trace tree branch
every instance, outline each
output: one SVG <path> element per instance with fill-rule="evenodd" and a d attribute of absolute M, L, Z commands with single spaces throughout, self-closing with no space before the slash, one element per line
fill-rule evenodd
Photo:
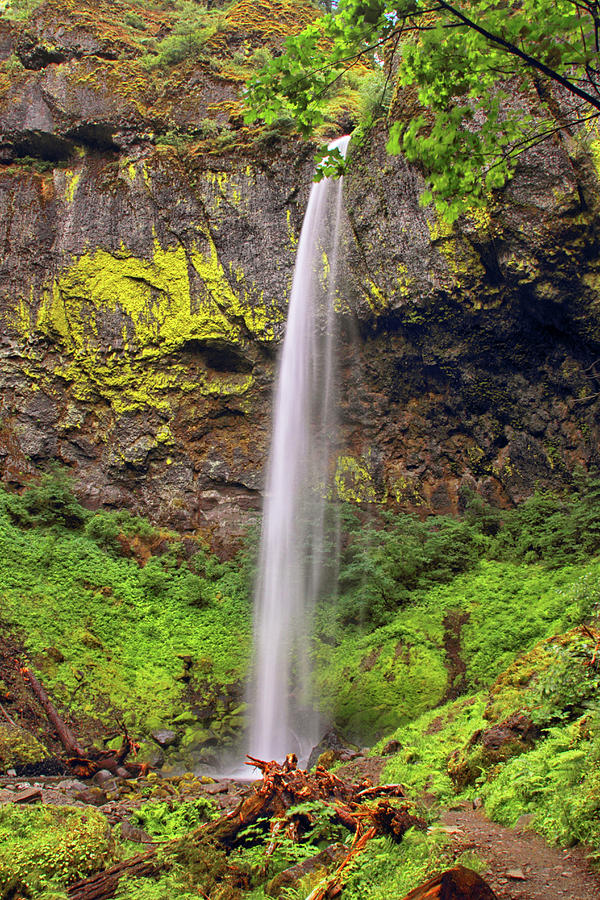
<path fill-rule="evenodd" d="M 539 60 L 535 59 L 512 43 L 499 36 L 494 34 L 470 19 L 460 11 L 444 0 L 438 0 L 439 5 L 451 15 L 457 18 L 471 29 L 480 34 L 489 41 L 503 48 L 510 54 L 520 59 L 530 67 L 534 68 L 546 75 L 550 79 L 557 82 L 568 91 L 583 99 L 595 108 L 600 110 L 600 99 L 578 87 L 566 78 Z"/>

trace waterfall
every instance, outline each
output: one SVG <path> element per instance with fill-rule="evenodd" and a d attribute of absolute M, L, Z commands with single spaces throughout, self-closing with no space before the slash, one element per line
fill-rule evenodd
<path fill-rule="evenodd" d="M 309 647 L 313 607 L 323 578 L 325 501 L 331 460 L 336 434 L 335 355 L 335 322 L 334 307 L 343 180 L 326 178 L 312 186 L 298 246 L 284 342 L 280 354 L 275 392 L 272 436 L 267 473 L 258 577 L 255 594 L 254 657 L 254 680 L 250 696 L 250 755 L 264 759 L 281 759 L 292 751 L 305 758 L 318 738 L 318 717 L 311 697 Z M 346 136 L 329 145 L 345 155 L 350 137 Z"/>

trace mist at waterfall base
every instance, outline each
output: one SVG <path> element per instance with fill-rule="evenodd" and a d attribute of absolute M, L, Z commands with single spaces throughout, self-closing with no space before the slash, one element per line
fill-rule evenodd
<path fill-rule="evenodd" d="M 312 186 L 298 246 L 284 341 L 279 358 L 273 412 L 273 427 L 267 473 L 258 575 L 255 596 L 254 653 L 253 675 L 249 696 L 249 754 L 259 759 L 281 759 L 293 751 L 303 761 L 319 738 L 319 718 L 312 693 L 309 645 L 314 606 L 327 564 L 324 554 L 325 509 L 331 460 L 337 437 L 336 344 L 334 305 L 338 264 L 342 199 L 342 179 L 325 178 Z M 329 145 L 345 155 L 350 137 L 345 136 Z"/>

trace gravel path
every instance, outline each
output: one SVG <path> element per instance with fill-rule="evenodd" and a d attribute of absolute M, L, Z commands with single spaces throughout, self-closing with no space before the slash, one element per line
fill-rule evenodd
<path fill-rule="evenodd" d="M 538 836 L 524 828 L 510 829 L 489 821 L 481 810 L 474 810 L 466 805 L 446 811 L 442 817 L 442 822 L 457 851 L 473 850 L 488 863 L 488 869 L 483 876 L 501 900 L 600 900 L 600 876 L 593 873 L 580 848 L 565 850 L 549 846 Z"/>

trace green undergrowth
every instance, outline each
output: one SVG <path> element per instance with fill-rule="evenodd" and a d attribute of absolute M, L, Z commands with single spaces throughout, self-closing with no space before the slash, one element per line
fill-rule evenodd
<path fill-rule="evenodd" d="M 107 818 L 98 810 L 88 807 L 83 810 L 65 806 L 58 808 L 39 806 L 30 807 L 6 805 L 0 807 L 0 897 L 7 898 L 26 896 L 49 900 L 61 897 L 65 885 L 101 869 L 112 859 L 114 844 Z"/>
<path fill-rule="evenodd" d="M 396 730 L 377 745 L 374 750 L 380 750 L 389 739 L 397 740 L 401 748 L 389 761 L 384 771 L 384 779 L 393 783 L 402 782 L 413 799 L 420 799 L 427 793 L 437 804 L 450 802 L 457 795 L 448 772 L 447 763 L 451 753 L 466 742 L 474 732 L 486 725 L 483 715 L 486 701 L 485 692 L 471 697 L 463 698 L 426 713 Z"/>
<path fill-rule="evenodd" d="M 461 692 L 471 694 L 489 685 L 515 658 L 541 640 L 562 632 L 585 619 L 600 596 L 600 560 L 554 569 L 543 565 L 481 560 L 473 570 L 427 590 L 414 591 L 410 603 L 400 607 L 388 623 L 372 630 L 340 625 L 333 607 L 325 606 L 319 611 L 318 630 L 321 636 L 315 643 L 316 680 L 324 711 L 355 739 L 371 740 L 439 705 L 458 678 Z M 464 672 L 455 669 L 456 661 L 449 657 L 446 642 L 449 633 L 455 632 L 457 615 L 465 620 L 460 633 L 460 658 Z"/>
<path fill-rule="evenodd" d="M 161 69 L 173 66 L 188 58 L 199 58 L 210 59 L 206 52 L 206 45 L 217 34 L 225 30 L 226 20 L 222 9 L 211 9 L 188 0 L 174 0 L 174 20 L 172 30 L 168 35 L 157 41 L 153 41 L 150 49 L 142 58 L 142 65 L 147 69 Z"/>
<path fill-rule="evenodd" d="M 507 762 L 495 776 L 482 784 L 481 790 L 488 816 L 504 824 L 512 827 L 522 815 L 531 815 L 531 827 L 543 835 L 551 842 L 569 846 L 581 842 L 593 848 L 596 861 L 600 863 L 600 716 L 594 715 L 561 727 L 552 727 L 543 741 L 531 751 Z"/>
<path fill-rule="evenodd" d="M 454 861 L 448 849 L 446 840 L 442 836 L 414 831 L 408 831 L 399 845 L 384 837 L 373 840 L 364 854 L 360 855 L 351 866 L 349 875 L 344 882 L 343 897 L 352 900 L 387 900 L 391 897 L 401 897 L 439 871 L 452 865 Z"/>
<path fill-rule="evenodd" d="M 599 631 L 597 617 L 598 583 L 596 579 L 595 605 L 583 624 L 543 640 L 516 658 L 489 688 L 431 711 L 394 731 L 374 749 L 381 750 L 389 738 L 398 742 L 397 749 L 385 767 L 384 779 L 405 783 L 412 798 L 428 796 L 434 808 L 461 799 L 483 798 L 488 816 L 511 827 L 521 820 L 549 841 L 566 845 L 582 842 L 592 849 L 592 855 L 600 861 L 600 667 L 597 652 Z M 589 607 L 592 581 L 589 571 L 563 595 L 576 602 L 567 605 L 567 616 L 580 607 L 582 594 L 587 598 L 585 605 Z M 522 740 L 510 729 L 511 721 L 530 722 L 531 737 Z M 503 743 L 484 744 L 485 734 L 493 728 Z"/>
<path fill-rule="evenodd" d="M 31 15 L 41 4 L 44 0 L 0 0 L 0 15 L 5 17 L 6 19 L 18 21 L 23 20 L 27 20 Z"/>
<path fill-rule="evenodd" d="M 185 713 L 190 703 L 214 706 L 213 716 L 224 716 L 227 711 L 223 692 L 230 688 L 230 701 L 245 674 L 249 650 L 250 614 L 248 598 L 248 560 L 241 557 L 223 564 L 199 543 L 184 554 L 181 541 L 173 534 L 157 531 L 147 522 L 124 513 L 90 513 L 79 504 L 62 477 L 46 476 L 39 485 L 19 496 L 0 492 L 0 616 L 2 628 L 11 629 L 22 638 L 29 656 L 54 699 L 76 715 L 93 717 L 116 729 L 123 720 L 139 734 L 171 723 Z"/>
<path fill-rule="evenodd" d="M 562 495 L 542 491 L 513 510 L 497 510 L 470 494 L 464 495 L 465 513 L 461 519 L 434 515 L 422 521 L 415 516 L 387 512 L 376 519 L 366 520 L 346 507 L 342 512 L 343 535 L 339 569 L 339 595 L 332 601 L 324 600 L 318 607 L 313 652 L 316 684 L 323 711 L 355 740 L 371 741 L 458 694 L 474 693 L 487 686 L 520 655 L 541 640 L 565 631 L 588 618 L 600 597 L 600 562 L 595 556 L 600 549 L 600 481 L 576 474 L 572 492 Z"/>
<path fill-rule="evenodd" d="M 138 809 L 133 812 L 130 818 L 132 824 L 142 829 L 154 839 L 167 840 L 180 837 L 204 823 L 218 816 L 214 801 L 204 797 L 200 797 L 193 800 L 179 802 L 175 807 L 166 801 L 151 801 L 144 804 Z"/>
<path fill-rule="evenodd" d="M 568 630 L 589 616 L 600 595 L 600 562 L 589 556 L 598 549 L 598 483 L 588 480 L 567 497 L 541 493 L 513 511 L 496 511 L 470 498 L 463 520 L 388 514 L 377 522 L 363 522 L 344 509 L 339 602 L 323 601 L 318 608 L 313 654 L 316 687 L 324 715 L 356 741 L 366 743 L 412 721 L 452 696 L 473 694 L 489 686 L 520 655 L 544 639 Z M 19 633 L 52 696 L 71 711 L 109 725 L 124 721 L 142 736 L 158 726 L 174 726 L 183 744 L 228 740 L 243 726 L 242 687 L 250 656 L 252 571 L 248 551 L 230 562 L 221 562 L 200 543 L 181 539 L 123 511 L 91 513 L 79 504 L 64 476 L 54 473 L 20 495 L 0 492 L 0 587 L 2 625 Z M 200 724 L 189 708 L 208 707 L 211 715 Z M 508 686 L 501 701 L 511 709 Z"/>

